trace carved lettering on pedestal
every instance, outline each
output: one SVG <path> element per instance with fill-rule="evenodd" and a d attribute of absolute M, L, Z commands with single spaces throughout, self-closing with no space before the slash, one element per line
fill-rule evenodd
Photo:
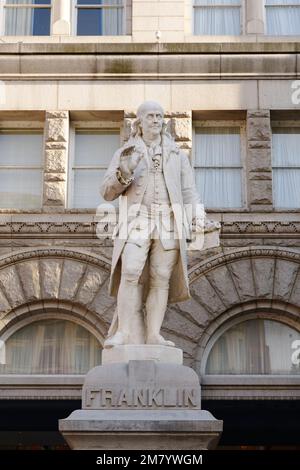
<path fill-rule="evenodd" d="M 185 388 L 181 389 L 163 388 L 140 388 L 136 389 L 130 388 L 114 389 L 96 388 L 86 388 L 85 390 L 83 407 L 95 409 L 110 408 L 139 408 L 143 407 L 156 408 L 162 407 L 167 408 L 171 407 L 176 408 L 198 408 L 200 400 L 200 390 L 196 388 Z"/>

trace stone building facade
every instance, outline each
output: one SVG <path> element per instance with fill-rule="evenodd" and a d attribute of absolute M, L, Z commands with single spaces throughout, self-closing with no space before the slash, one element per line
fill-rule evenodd
<path fill-rule="evenodd" d="M 184 351 L 185 364 L 195 368 L 201 378 L 203 399 L 218 418 L 230 419 L 223 411 L 229 406 L 249 417 L 254 409 L 259 417 L 266 409 L 271 416 L 273 408 L 288 411 L 293 403 L 293 415 L 299 417 L 300 380 L 297 357 L 290 369 L 277 371 L 269 365 L 256 371 L 253 356 L 257 344 L 248 345 L 243 360 L 250 361 L 249 369 L 226 371 L 226 365 L 219 365 L 219 373 L 208 373 L 209 356 L 218 340 L 232 329 L 234 340 L 241 333 L 240 347 L 250 340 L 243 330 L 234 329 L 238 325 L 251 321 L 255 332 L 259 321 L 275 324 L 284 330 L 276 331 L 268 344 L 265 329 L 263 349 L 269 348 L 268 361 L 272 363 L 272 345 L 284 344 L 287 338 L 300 339 L 300 214 L 295 201 L 280 208 L 276 198 L 280 191 L 289 192 L 289 186 L 279 189 L 276 170 L 289 169 L 289 162 L 274 165 L 274 129 L 293 129 L 293 137 L 300 126 L 299 36 L 290 34 L 267 34 L 267 3 L 262 0 L 244 0 L 239 3 L 241 35 L 195 34 L 194 14 L 197 7 L 188 0 L 157 1 L 137 0 L 121 3 L 124 13 L 122 35 L 77 35 L 74 26 L 75 1 L 52 0 L 50 35 L 1 35 L 0 43 L 0 183 L 15 165 L 1 164 L 1 135 L 36 132 L 42 134 L 40 204 L 33 208 L 9 206 L 0 202 L 0 338 L 9 346 L 9 339 L 30 325 L 49 320 L 62 320 L 79 325 L 96 339 L 101 349 L 115 306 L 115 301 L 107 292 L 111 258 L 113 221 L 103 221 L 95 206 L 82 207 L 74 178 L 74 134 L 82 132 L 117 134 L 120 143 L 127 138 L 136 107 L 145 99 L 157 100 L 165 107 L 169 130 L 194 163 L 197 129 L 231 127 L 240 128 L 241 173 L 241 207 L 207 207 L 208 216 L 222 223 L 221 247 L 203 252 L 190 252 L 189 269 L 192 299 L 180 304 L 170 305 L 163 325 L 164 335 Z M 8 373 L 4 370 L 0 378 L 1 409 L 8 409 L 11 403 L 25 409 L 39 403 L 51 408 L 55 402 L 65 404 L 65 417 L 69 410 L 67 403 L 80 399 L 83 373 Z M 262 433 L 261 441 L 250 438 L 246 419 L 241 428 L 233 426 L 236 433 L 243 432 L 249 437 L 224 439 L 223 445 L 287 444 L 283 434 L 274 442 Z M 5 1 L 0 3 L 0 14 L 5 15 Z M 295 345 L 285 344 L 292 356 Z M 229 355 L 228 337 L 223 350 Z M 296 176 L 300 165 L 292 164 Z M 99 166 L 103 156 L 99 147 Z"/>

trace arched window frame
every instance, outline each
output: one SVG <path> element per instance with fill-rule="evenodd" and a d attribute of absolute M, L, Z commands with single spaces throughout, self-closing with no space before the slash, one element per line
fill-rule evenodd
<path fill-rule="evenodd" d="M 215 331 L 213 331 L 205 345 L 204 349 L 199 348 L 195 364 L 195 368 L 200 376 L 200 381 L 202 388 L 202 399 L 300 399 L 300 379 L 299 375 L 270 375 L 260 374 L 238 375 L 206 374 L 205 371 L 208 358 L 213 347 L 220 337 L 227 331 L 238 324 L 248 320 L 261 319 L 279 322 L 300 332 L 300 327 L 299 320 L 296 320 L 286 312 L 282 312 L 282 316 L 273 313 L 270 308 L 270 313 L 268 314 L 267 309 L 263 308 L 264 302 L 261 302 L 261 308 L 257 307 L 255 312 L 255 304 L 251 313 L 241 311 L 220 325 L 216 325 Z M 251 305 L 249 305 L 249 310 L 251 310 Z"/>
<path fill-rule="evenodd" d="M 0 374 L 0 393 L 2 399 L 81 399 L 82 390 L 85 374 L 61 374 L 57 375 L 24 374 Z M 33 323 L 50 319 L 70 321 L 81 326 L 91 333 L 99 342 L 102 346 L 104 341 L 104 337 L 96 326 L 92 326 L 80 316 L 76 315 L 71 311 L 67 313 L 50 308 L 45 311 L 37 312 L 33 315 L 18 319 L 18 321 L 5 328 L 0 335 L 0 339 L 5 342 L 15 333 L 21 329 Z"/>

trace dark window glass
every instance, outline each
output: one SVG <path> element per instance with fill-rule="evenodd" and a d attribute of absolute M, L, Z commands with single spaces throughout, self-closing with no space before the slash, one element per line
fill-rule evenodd
<path fill-rule="evenodd" d="M 77 35 L 102 35 L 102 9 L 78 9 L 77 29 Z"/>
<path fill-rule="evenodd" d="M 41 9 L 37 8 L 35 9 L 34 9 L 33 30 L 33 35 L 50 35 L 50 18 L 51 14 L 50 9 Z"/>

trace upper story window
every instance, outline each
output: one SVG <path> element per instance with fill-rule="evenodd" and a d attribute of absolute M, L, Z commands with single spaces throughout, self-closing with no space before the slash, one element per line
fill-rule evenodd
<path fill-rule="evenodd" d="M 242 0 L 194 0 L 194 34 L 201 35 L 240 35 L 242 28 Z"/>
<path fill-rule="evenodd" d="M 71 147 L 70 164 L 71 162 L 71 172 L 69 180 L 69 207 L 74 208 L 96 208 L 100 203 L 104 202 L 101 197 L 99 192 L 100 184 L 111 160 L 113 155 L 120 145 L 120 136 L 119 131 L 110 130 L 76 129 L 73 133 L 73 137 Z"/>
<path fill-rule="evenodd" d="M 42 207 L 42 180 L 43 168 L 42 164 L 43 148 L 43 134 L 41 130 L 17 130 L 0 130 L 0 209 L 34 209 Z"/>
<path fill-rule="evenodd" d="M 300 35 L 300 0 L 265 0 L 266 16 L 266 27 L 268 35 Z"/>
<path fill-rule="evenodd" d="M 2 0 L 0 4 L 2 11 L 2 34 L 7 36 L 24 35 L 41 35 L 45 36 L 50 35 L 51 11 L 51 0 Z"/>
<path fill-rule="evenodd" d="M 293 347 L 293 343 L 300 340 L 300 333 L 289 326 L 276 321 L 264 319 L 253 319 L 239 323 L 225 331 L 217 340 L 210 351 L 206 365 L 205 374 L 227 374 L 231 375 L 238 374 L 271 374 L 280 375 L 293 374 L 300 374 L 300 366 L 293 364 L 292 355 L 295 350 Z"/>
<path fill-rule="evenodd" d="M 273 177 L 273 198 L 275 208 L 296 209 L 300 209 L 300 193 L 299 189 L 300 185 L 300 156 L 299 152 L 300 146 L 300 127 L 274 127 L 272 129 L 272 155 Z"/>
<path fill-rule="evenodd" d="M 195 146 L 194 163 L 196 184 L 202 201 L 207 208 L 240 208 L 244 205 L 242 187 L 243 170 L 244 150 L 242 144 L 244 137 L 245 130 L 243 125 L 229 127 L 225 121 L 223 125 L 211 123 L 208 128 L 205 122 L 202 127 L 195 127 Z"/>
<path fill-rule="evenodd" d="M 83 35 L 96 36 L 101 35 L 120 35 L 124 34 L 125 26 L 125 0 L 75 0 L 75 9 L 76 35 Z"/>

